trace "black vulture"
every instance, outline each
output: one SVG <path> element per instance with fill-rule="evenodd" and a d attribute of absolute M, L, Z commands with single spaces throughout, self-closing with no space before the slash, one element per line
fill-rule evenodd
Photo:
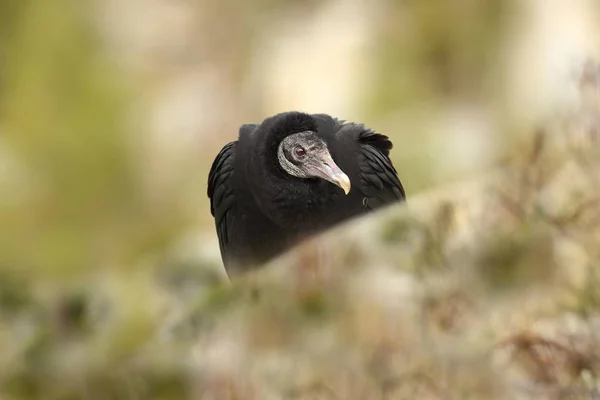
<path fill-rule="evenodd" d="M 310 114 L 294 111 L 281 113 L 266 119 L 260 124 L 245 124 L 240 127 L 238 139 L 225 145 L 215 158 L 208 176 L 208 194 L 211 212 L 214 217 L 223 263 L 229 275 L 253 268 L 282 253 L 310 236 L 325 230 L 341 222 L 376 209 L 405 199 L 405 192 L 389 157 L 392 143 L 387 136 L 377 133 L 361 124 L 345 122 L 324 114 Z"/>

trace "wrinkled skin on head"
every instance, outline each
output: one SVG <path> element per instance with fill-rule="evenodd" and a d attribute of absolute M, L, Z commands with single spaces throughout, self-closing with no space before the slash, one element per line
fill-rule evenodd
<path fill-rule="evenodd" d="M 351 187 L 351 183 L 349 178 L 338 166 L 334 161 L 324 141 L 318 137 L 316 133 L 311 131 L 307 131 L 290 135 L 284 138 L 281 142 L 278 149 L 278 159 L 281 166 L 286 172 L 292 176 L 302 179 L 316 178 L 325 180 L 343 189 L 345 194 L 349 194 Z"/>

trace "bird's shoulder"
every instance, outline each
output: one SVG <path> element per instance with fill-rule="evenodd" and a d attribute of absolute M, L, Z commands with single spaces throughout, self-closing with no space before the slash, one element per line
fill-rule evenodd
<path fill-rule="evenodd" d="M 361 183 L 360 187 L 370 208 L 396 201 L 405 199 L 405 192 L 396 170 L 390 158 L 390 151 L 393 147 L 393 143 L 388 136 L 375 131 L 362 124 L 354 123 L 343 123 L 335 134 L 338 140 L 351 141 L 354 145 L 357 153 L 358 171 Z"/>
<path fill-rule="evenodd" d="M 353 140 L 361 144 L 368 144 L 373 146 L 383 153 L 386 157 L 389 156 L 389 152 L 393 146 L 389 138 L 385 135 L 376 132 L 368 128 L 363 124 L 348 121 L 336 118 L 326 114 L 313 114 L 312 117 L 316 122 L 322 135 L 327 136 L 331 136 L 335 139 L 343 141 L 349 139 Z"/>
<path fill-rule="evenodd" d="M 319 132 L 321 136 L 334 138 L 338 132 L 344 125 L 345 121 L 331 116 L 327 114 L 312 114 L 311 116 L 313 120 L 316 124 Z"/>
<path fill-rule="evenodd" d="M 259 126 L 259 124 L 252 123 L 248 123 L 240 126 L 238 136 L 240 140 L 249 139 L 253 138 L 254 134 L 257 130 Z"/>
<path fill-rule="evenodd" d="M 337 126 L 335 133 L 336 138 L 343 139 L 347 138 L 355 141 L 360 145 L 368 145 L 372 146 L 379 151 L 386 157 L 389 157 L 389 151 L 393 148 L 393 144 L 388 136 L 377 132 L 369 128 L 362 124 L 351 122 L 336 120 Z"/>

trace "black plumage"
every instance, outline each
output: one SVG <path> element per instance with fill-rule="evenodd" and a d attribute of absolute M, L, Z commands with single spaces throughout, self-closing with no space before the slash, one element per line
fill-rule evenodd
<path fill-rule="evenodd" d="M 310 236 L 325 230 L 343 221 L 389 204 L 405 200 L 405 192 L 389 157 L 392 143 L 387 136 L 375 132 L 360 124 L 343 122 L 324 114 L 309 114 L 298 112 L 286 112 L 268 118 L 260 124 L 247 124 L 240 127 L 238 140 L 226 144 L 215 158 L 208 177 L 208 194 L 211 212 L 214 217 L 223 261 L 229 275 L 265 262 Z"/>

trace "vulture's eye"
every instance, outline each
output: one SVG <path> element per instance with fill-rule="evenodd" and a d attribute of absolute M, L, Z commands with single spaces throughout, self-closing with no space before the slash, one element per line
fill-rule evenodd
<path fill-rule="evenodd" d="M 306 150 L 304 148 L 300 147 L 296 147 L 294 150 L 296 156 L 300 157 L 304 157 L 306 153 Z"/>

